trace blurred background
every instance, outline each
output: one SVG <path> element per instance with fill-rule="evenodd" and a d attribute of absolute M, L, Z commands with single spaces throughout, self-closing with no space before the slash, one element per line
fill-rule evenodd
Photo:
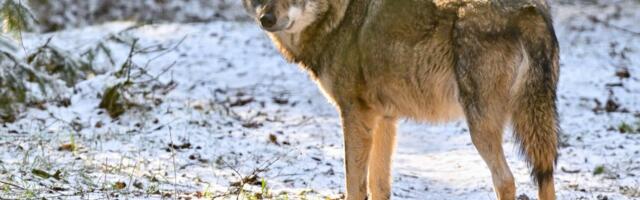
<path fill-rule="evenodd" d="M 0 199 L 342 199 L 344 191 L 343 182 L 342 137 L 338 115 L 304 71 L 282 59 L 264 33 L 245 15 L 241 0 L 0 0 L 0 19 L 3 23 L 0 35 Z M 640 0 L 550 0 L 556 30 L 561 46 L 561 76 L 558 102 L 563 132 L 556 178 L 559 199 L 640 199 Z M 393 199 L 495 199 L 489 171 L 473 147 L 464 121 L 433 125 L 404 121 L 400 124 L 399 145 L 394 162 L 394 180 Z M 529 171 L 516 150 L 510 134 L 505 134 L 505 148 L 508 160 L 517 182 L 519 199 L 534 199 L 537 187 L 529 179 Z"/>
<path fill-rule="evenodd" d="M 217 20 L 246 20 L 247 18 L 243 12 L 242 4 L 240 0 L 136 0 L 132 1 L 128 0 L 22 0 L 31 6 L 34 13 L 37 13 L 37 17 L 41 30 L 46 32 L 64 29 L 104 23 L 111 21 L 121 21 L 126 20 L 147 23 L 174 22 L 209 22 Z"/>

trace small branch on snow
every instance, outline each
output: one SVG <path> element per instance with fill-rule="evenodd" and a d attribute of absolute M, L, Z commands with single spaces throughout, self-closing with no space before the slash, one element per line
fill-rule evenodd
<path fill-rule="evenodd" d="M 600 24 L 604 26 L 605 27 L 613 29 L 620 31 L 636 36 L 640 36 L 640 32 L 636 32 L 632 30 L 612 24 L 607 21 L 602 20 L 596 17 L 591 15 L 592 16 L 588 16 L 588 19 L 594 23 Z"/>
<path fill-rule="evenodd" d="M 22 190 L 26 190 L 24 187 L 8 182 L 0 180 L 0 183 L 11 186 L 18 189 Z"/>

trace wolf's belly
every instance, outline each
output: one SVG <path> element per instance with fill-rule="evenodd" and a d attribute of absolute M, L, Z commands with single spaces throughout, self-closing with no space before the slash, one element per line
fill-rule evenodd
<path fill-rule="evenodd" d="M 411 118 L 417 120 L 431 122 L 444 122 L 454 120 L 463 116 L 463 110 L 459 101 L 458 94 L 458 86 L 452 73 L 434 73 L 436 74 L 421 75 L 409 74 L 409 76 L 399 77 L 388 77 L 381 81 L 374 81 L 375 85 L 367 86 L 370 90 L 367 96 L 368 101 L 373 105 L 383 110 L 386 115 Z M 417 76 L 412 79 L 413 75 Z"/>

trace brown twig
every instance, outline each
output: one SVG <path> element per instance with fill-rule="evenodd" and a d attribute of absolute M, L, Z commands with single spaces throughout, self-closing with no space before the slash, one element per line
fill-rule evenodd
<path fill-rule="evenodd" d="M 24 187 L 17 185 L 13 183 L 8 182 L 0 180 L 0 183 L 2 183 L 13 187 L 21 190 L 26 190 Z"/>
<path fill-rule="evenodd" d="M 607 21 L 602 20 L 598 18 L 595 16 L 588 16 L 588 19 L 595 23 L 600 24 L 608 28 L 614 29 L 620 31 L 637 36 L 640 36 L 640 32 L 636 32 L 632 30 L 612 24 Z"/>

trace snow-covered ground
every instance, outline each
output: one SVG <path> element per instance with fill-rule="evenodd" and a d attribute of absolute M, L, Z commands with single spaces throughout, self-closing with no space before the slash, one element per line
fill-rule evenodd
<path fill-rule="evenodd" d="M 167 53 L 159 52 L 134 56 L 134 62 L 147 67 L 149 74 L 157 74 L 159 83 L 170 83 L 166 93 L 160 93 L 148 100 L 148 107 L 131 110 L 115 120 L 98 107 L 103 91 L 117 81 L 112 75 L 126 59 L 130 47 L 118 42 L 108 42 L 118 66 L 104 68 L 108 73 L 82 82 L 69 91 L 71 105 L 67 107 L 48 104 L 25 112 L 17 122 L 0 126 L 0 199 L 46 197 L 66 199 L 123 199 L 190 197 L 233 199 L 254 196 L 267 189 L 273 199 L 313 199 L 340 198 L 344 191 L 343 184 L 342 138 L 337 114 L 301 69 L 284 61 L 256 25 L 242 22 L 216 22 L 207 24 L 168 24 L 147 26 L 126 31 L 120 35 L 139 38 L 141 47 L 162 44 L 166 47 L 178 45 Z M 620 129 L 640 129 L 640 25 L 640 4 L 629 1 L 613 1 L 607 5 L 557 5 L 554 11 L 557 32 L 562 47 L 562 65 L 559 95 L 562 135 L 562 147 L 556 175 L 558 199 L 640 199 L 640 133 L 621 133 Z M 400 126 L 398 147 L 394 162 L 394 199 L 495 199 L 488 170 L 471 143 L 464 121 L 434 125 L 405 121 Z M 28 52 L 53 36 L 52 44 L 76 53 L 95 46 L 100 41 L 131 26 L 125 22 L 102 25 L 44 35 L 26 35 L 25 45 Z M 535 188 L 528 176 L 528 168 L 516 153 L 512 138 L 506 137 L 505 144 L 509 163 L 517 181 L 518 193 L 535 198 Z M 247 192 L 236 192 L 242 187 Z"/>

